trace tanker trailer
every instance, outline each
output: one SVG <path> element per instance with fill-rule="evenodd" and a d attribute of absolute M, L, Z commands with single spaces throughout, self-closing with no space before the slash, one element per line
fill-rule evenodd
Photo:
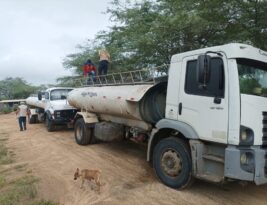
<path fill-rule="evenodd" d="M 70 105 L 82 110 L 76 114 L 74 130 L 76 142 L 81 145 L 89 144 L 95 141 L 95 138 L 104 141 L 122 140 L 125 136 L 135 141 L 145 142 L 155 123 L 164 117 L 166 101 L 166 96 L 167 82 L 162 82 L 155 85 L 152 84 L 138 85 L 102 86 L 103 87 L 91 87 L 77 88 L 70 92 L 68 96 L 68 101 Z"/>

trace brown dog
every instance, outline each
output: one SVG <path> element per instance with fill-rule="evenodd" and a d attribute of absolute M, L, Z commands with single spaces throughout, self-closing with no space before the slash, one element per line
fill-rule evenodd
<path fill-rule="evenodd" d="M 100 192 L 100 179 L 101 171 L 99 170 L 92 170 L 84 169 L 80 171 L 79 168 L 77 168 L 75 173 L 74 174 L 74 180 L 77 180 L 77 178 L 81 177 L 82 181 L 80 189 L 81 188 L 83 188 L 84 182 L 85 180 L 89 180 L 89 181 L 93 180 L 98 187 L 98 191 Z"/>

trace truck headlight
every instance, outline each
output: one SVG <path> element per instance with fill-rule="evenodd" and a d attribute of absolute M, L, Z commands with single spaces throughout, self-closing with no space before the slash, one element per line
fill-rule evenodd
<path fill-rule="evenodd" d="M 240 140 L 239 145 L 253 145 L 254 143 L 254 135 L 253 131 L 249 128 L 242 126 L 240 128 Z"/>
<path fill-rule="evenodd" d="M 254 173 L 255 162 L 254 158 L 254 154 L 252 150 L 241 150 L 240 153 L 240 164 L 242 169 L 248 172 L 253 173 Z"/>
<path fill-rule="evenodd" d="M 248 160 L 246 153 L 242 153 L 244 154 L 241 154 L 240 159 L 241 165 L 247 164 Z"/>
<path fill-rule="evenodd" d="M 244 130 L 242 131 L 241 132 L 241 141 L 247 141 L 248 136 L 246 131 Z"/>

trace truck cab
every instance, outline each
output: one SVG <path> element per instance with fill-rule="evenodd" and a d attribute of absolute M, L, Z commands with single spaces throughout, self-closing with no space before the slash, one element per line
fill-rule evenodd
<path fill-rule="evenodd" d="M 67 125 L 68 127 L 72 127 L 73 125 L 73 120 L 75 115 L 77 111 L 77 109 L 69 105 L 68 100 L 67 102 L 67 97 L 68 93 L 74 88 L 58 87 L 52 87 L 54 88 L 50 88 L 43 92 L 39 92 L 37 97 L 31 97 L 26 100 L 27 104 L 31 105 L 32 106 L 36 108 L 33 112 L 31 108 L 31 113 L 30 121 L 34 122 L 39 121 L 44 121 L 48 130 L 49 131 L 53 131 L 55 130 L 55 126 L 60 125 Z"/>
<path fill-rule="evenodd" d="M 192 160 L 192 165 L 188 168 L 196 178 L 217 182 L 221 182 L 227 179 L 236 179 L 255 182 L 257 184 L 263 184 L 267 182 L 267 136 L 266 132 L 267 116 L 267 53 L 251 46 L 242 44 L 228 44 L 221 46 L 213 47 L 177 54 L 172 57 L 169 73 L 165 117 L 156 124 L 156 132 L 150 140 L 151 150 L 157 147 L 157 143 L 173 143 L 169 141 L 161 141 L 166 133 L 171 136 L 188 140 L 188 150 L 191 154 L 186 156 Z M 156 171 L 160 178 L 170 186 L 175 187 L 172 172 L 175 172 L 175 168 L 181 160 L 181 154 L 173 149 L 176 154 L 170 155 L 169 150 L 161 148 L 161 159 L 153 160 L 158 162 Z M 151 151 L 148 157 L 155 155 Z"/>

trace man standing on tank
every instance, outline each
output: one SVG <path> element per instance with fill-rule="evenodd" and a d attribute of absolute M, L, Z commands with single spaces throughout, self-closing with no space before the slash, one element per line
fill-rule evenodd
<path fill-rule="evenodd" d="M 110 60 L 110 55 L 107 50 L 101 49 L 103 50 L 99 50 L 99 56 L 100 58 L 98 71 L 98 75 L 107 75 L 108 68 Z"/>

